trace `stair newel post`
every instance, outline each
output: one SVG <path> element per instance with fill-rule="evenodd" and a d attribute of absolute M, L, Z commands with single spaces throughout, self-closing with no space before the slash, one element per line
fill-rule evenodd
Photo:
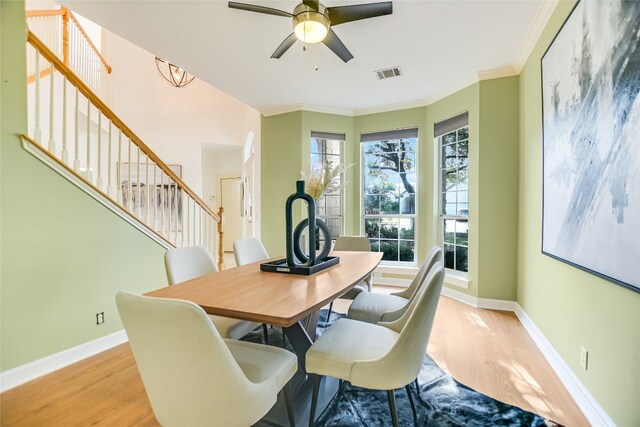
<path fill-rule="evenodd" d="M 218 240 L 218 268 L 220 271 L 224 270 L 224 262 L 223 239 L 223 234 L 224 236 L 223 227 L 223 216 L 224 208 L 220 205 L 218 212 L 218 216 L 219 218 L 217 226 Z"/>
<path fill-rule="evenodd" d="M 63 7 L 62 24 L 62 43 L 63 63 L 68 66 L 70 65 L 69 60 L 69 19 L 70 11 L 66 8 Z"/>

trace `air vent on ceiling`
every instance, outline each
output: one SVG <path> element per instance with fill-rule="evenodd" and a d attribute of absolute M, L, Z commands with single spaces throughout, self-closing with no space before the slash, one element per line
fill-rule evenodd
<path fill-rule="evenodd" d="M 397 77 L 402 75 L 401 71 L 399 67 L 393 67 L 391 68 L 378 70 L 374 71 L 374 72 L 379 80 L 387 79 L 388 78 Z"/>

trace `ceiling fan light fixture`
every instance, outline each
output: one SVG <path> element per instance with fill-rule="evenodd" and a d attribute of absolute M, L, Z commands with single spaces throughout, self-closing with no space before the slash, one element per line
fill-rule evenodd
<path fill-rule="evenodd" d="M 296 37 L 301 41 L 307 43 L 318 43 L 324 40 L 327 35 L 330 24 L 329 18 L 323 13 L 326 9 L 320 4 L 320 11 L 316 12 L 316 11 L 301 3 L 294 11 L 293 26 Z"/>

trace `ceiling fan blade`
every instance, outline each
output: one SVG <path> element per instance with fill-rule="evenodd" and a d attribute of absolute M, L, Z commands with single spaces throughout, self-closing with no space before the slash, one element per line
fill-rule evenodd
<path fill-rule="evenodd" d="M 354 21 L 392 14 L 393 10 L 391 1 L 386 2 L 372 3 L 355 5 L 332 7 L 327 8 L 330 20 L 331 26 L 337 25 Z"/>
<path fill-rule="evenodd" d="M 271 15 L 287 17 L 294 17 L 291 13 L 277 9 L 272 8 L 263 6 L 240 3 L 230 1 L 227 6 L 230 8 Z"/>
<path fill-rule="evenodd" d="M 319 0 L 303 0 L 303 4 L 304 4 L 309 7 L 316 11 L 319 11 Z"/>
<path fill-rule="evenodd" d="M 327 35 L 323 41 L 324 44 L 346 63 L 350 60 L 353 59 L 353 55 L 351 53 L 339 38 L 335 32 L 330 28 L 328 31 Z"/>
<path fill-rule="evenodd" d="M 279 59 L 297 40 L 295 33 L 291 33 L 279 46 L 274 52 L 271 56 L 271 58 Z"/>

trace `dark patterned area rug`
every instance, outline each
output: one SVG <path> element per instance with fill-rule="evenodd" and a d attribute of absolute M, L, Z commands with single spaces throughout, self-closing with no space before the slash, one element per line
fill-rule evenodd
<path fill-rule="evenodd" d="M 418 417 L 418 426 L 559 426 L 555 422 L 517 407 L 496 400 L 472 389 L 458 382 L 439 368 L 429 356 L 425 355 L 421 371 L 418 378 L 420 389 L 418 397 L 413 386 L 411 387 Z M 365 390 L 346 383 L 341 394 L 336 395 L 317 421 L 316 426 L 350 427 L 371 426 L 391 426 L 391 420 L 386 391 Z M 405 389 L 398 389 L 395 393 L 400 426 L 410 426 L 414 423 L 410 404 Z M 327 310 L 321 310 L 317 334 L 321 335 L 328 326 L 345 315 L 332 313 L 330 321 L 326 322 Z M 281 345 L 282 337 L 280 328 L 269 329 L 271 345 Z M 257 330 L 245 339 L 259 342 L 262 335 Z"/>

